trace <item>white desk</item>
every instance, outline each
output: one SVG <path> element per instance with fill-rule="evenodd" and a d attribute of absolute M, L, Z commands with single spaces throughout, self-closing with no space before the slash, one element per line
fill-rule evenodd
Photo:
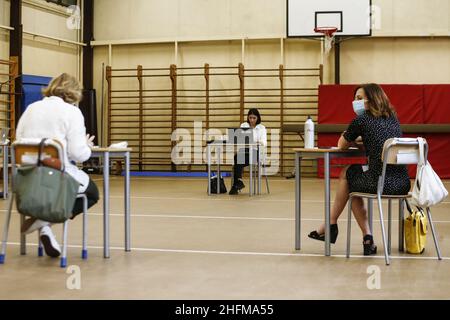
<path fill-rule="evenodd" d="M 350 149 L 346 150 L 325 148 L 311 149 L 300 148 L 292 150 L 295 152 L 295 168 L 296 172 L 295 195 L 295 250 L 301 250 L 301 240 L 300 242 L 301 234 L 301 174 L 300 167 L 301 159 L 304 157 L 317 159 L 322 158 L 324 159 L 324 169 L 325 191 L 325 256 L 331 256 L 330 233 L 330 159 L 335 158 L 362 157 L 366 156 L 364 152 L 357 149 Z"/>
<path fill-rule="evenodd" d="M 110 247 L 109 240 L 110 242 L 109 201 L 109 167 L 111 158 L 125 158 L 124 199 L 125 206 L 124 208 L 125 228 L 125 251 L 127 252 L 131 251 L 130 234 L 130 156 L 131 148 L 118 149 L 106 148 L 93 148 L 91 158 L 103 158 L 103 176 L 104 180 L 103 185 L 103 192 L 104 234 L 104 258 L 110 258 Z"/>
<path fill-rule="evenodd" d="M 217 190 L 220 190 L 220 173 L 221 155 L 224 148 L 233 148 L 233 155 L 235 147 L 241 147 L 249 149 L 249 156 L 250 178 L 250 182 L 249 195 L 250 197 L 256 194 L 256 188 L 257 190 L 257 195 L 261 194 L 261 155 L 260 153 L 261 149 L 259 144 L 240 144 L 228 143 L 225 141 L 215 141 L 207 144 L 207 156 L 208 176 L 207 174 L 208 182 L 208 195 L 211 195 L 211 152 L 212 148 L 216 148 L 217 162 Z M 256 150 L 258 155 L 257 160 L 256 167 L 253 161 L 253 151 Z M 257 166 L 257 180 L 254 179 L 255 170 Z M 253 185 L 257 182 L 257 186 Z"/>

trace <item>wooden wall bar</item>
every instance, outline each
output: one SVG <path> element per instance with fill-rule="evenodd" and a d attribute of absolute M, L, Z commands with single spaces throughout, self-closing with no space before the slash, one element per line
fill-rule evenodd
<path fill-rule="evenodd" d="M 297 134 L 281 130 L 284 125 L 303 123 L 309 114 L 317 122 L 318 96 L 318 87 L 322 80 L 323 68 L 285 68 L 282 64 L 276 68 L 247 68 L 242 64 L 235 66 L 211 66 L 207 63 L 200 67 L 179 67 L 172 65 L 168 68 L 145 68 L 138 66 L 134 69 L 114 69 L 107 67 L 106 78 L 108 86 L 107 144 L 126 140 L 133 149 L 132 160 L 133 170 L 146 171 L 204 171 L 205 167 L 200 161 L 202 154 L 192 154 L 192 162 L 175 166 L 171 161 L 171 151 L 175 143 L 171 141 L 171 133 L 177 129 L 187 129 L 197 140 L 190 145 L 206 147 L 205 130 L 218 128 L 224 135 L 228 127 L 238 127 L 246 118 L 246 113 L 249 108 L 256 107 L 260 110 L 264 125 L 268 128 L 269 153 L 271 145 L 271 130 L 280 129 L 280 136 L 279 148 L 271 151 L 279 153 L 280 174 L 285 175 L 291 172 L 294 166 L 292 148 L 303 146 Z M 316 170 L 314 162 L 304 161 L 304 173 L 315 174 Z M 200 122 L 203 135 L 199 136 Z M 195 158 L 200 163 L 194 163 Z M 230 170 L 230 165 L 224 169 Z"/>
<path fill-rule="evenodd" d="M 0 83 L 2 83 L 0 90 L 0 126 L 3 128 L 9 128 L 9 140 L 13 141 L 15 137 L 15 128 L 16 124 L 15 111 L 16 102 L 18 94 L 15 87 L 15 80 L 18 76 L 18 61 L 16 57 L 11 57 L 11 60 L 0 60 Z"/>

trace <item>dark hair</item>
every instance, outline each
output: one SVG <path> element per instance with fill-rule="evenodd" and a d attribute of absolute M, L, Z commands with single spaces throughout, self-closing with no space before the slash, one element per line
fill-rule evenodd
<path fill-rule="evenodd" d="M 358 86 L 354 91 L 354 97 L 359 89 L 363 89 L 367 98 L 369 110 L 367 111 L 375 117 L 382 117 L 387 118 L 392 116 L 396 117 L 396 113 L 386 94 L 381 87 L 377 84 L 374 83 L 364 84 Z"/>
<path fill-rule="evenodd" d="M 261 116 L 258 110 L 259 109 L 253 108 L 251 108 L 248 112 L 247 119 L 247 123 L 251 123 L 249 121 L 249 116 L 252 115 L 256 116 L 257 118 L 257 120 L 256 125 L 260 124 L 262 120 L 261 121 Z"/>

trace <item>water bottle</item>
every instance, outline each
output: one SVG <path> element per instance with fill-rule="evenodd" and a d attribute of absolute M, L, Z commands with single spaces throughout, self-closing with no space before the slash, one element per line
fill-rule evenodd
<path fill-rule="evenodd" d="M 311 118 L 311 116 L 308 116 L 308 118 L 306 122 L 305 121 L 304 132 L 304 136 L 305 148 L 308 149 L 313 149 L 314 147 L 314 123 Z"/>

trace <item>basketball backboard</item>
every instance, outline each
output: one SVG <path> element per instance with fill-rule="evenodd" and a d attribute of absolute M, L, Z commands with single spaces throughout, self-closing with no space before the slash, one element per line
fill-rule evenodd
<path fill-rule="evenodd" d="M 371 0 L 287 0 L 287 37 L 320 37 L 324 35 L 314 31 L 316 28 L 325 27 L 337 27 L 336 36 L 371 36 Z"/>

